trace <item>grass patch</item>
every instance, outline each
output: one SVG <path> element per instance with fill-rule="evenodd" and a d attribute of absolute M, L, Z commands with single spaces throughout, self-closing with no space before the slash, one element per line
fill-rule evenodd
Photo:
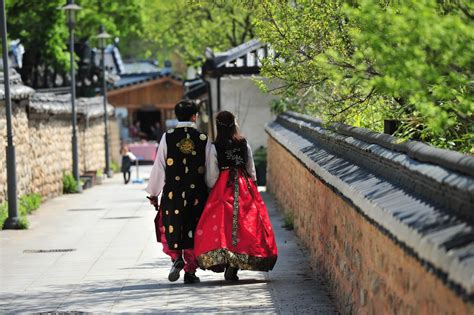
<path fill-rule="evenodd" d="M 64 173 L 63 176 L 63 193 L 68 194 L 72 193 L 76 193 L 78 190 L 78 184 L 74 177 L 69 173 Z"/>
<path fill-rule="evenodd" d="M 41 200 L 41 195 L 34 193 L 32 194 L 25 195 L 21 197 L 20 197 L 19 201 L 20 203 L 20 207 L 24 207 L 26 211 L 27 214 L 31 214 L 34 211 L 38 209 L 41 203 L 42 199 Z"/>
<path fill-rule="evenodd" d="M 113 161 L 111 161 L 110 164 L 110 170 L 114 171 L 112 172 L 114 173 L 118 173 L 120 171 L 120 167 L 119 164 Z"/>
<path fill-rule="evenodd" d="M 0 203 L 0 230 L 2 230 L 6 219 L 7 219 L 8 215 L 8 208 L 6 203 L 2 203 L 1 205 Z"/>
<path fill-rule="evenodd" d="M 292 213 L 286 212 L 287 213 L 284 213 L 283 217 L 284 225 L 283 223 L 282 227 L 288 230 L 293 230 L 294 228 L 294 216 Z"/>
<path fill-rule="evenodd" d="M 40 207 L 42 200 L 41 195 L 34 193 L 32 194 L 28 194 L 23 196 L 19 198 L 18 203 L 18 229 L 27 229 L 29 226 L 27 215 L 32 213 Z M 3 202 L 0 206 L 0 230 L 2 230 L 5 222 L 8 217 L 8 204 Z"/>

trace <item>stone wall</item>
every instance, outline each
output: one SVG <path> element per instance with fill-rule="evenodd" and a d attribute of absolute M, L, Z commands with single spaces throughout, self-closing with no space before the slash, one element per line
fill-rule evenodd
<path fill-rule="evenodd" d="M 295 232 L 309 250 L 314 270 L 327 279 L 340 311 L 346 314 L 474 314 L 473 283 L 473 246 L 472 221 L 468 218 L 459 218 L 455 212 L 424 197 L 422 193 L 415 193 L 398 178 L 396 188 L 387 190 L 399 173 L 407 170 L 400 166 L 392 178 L 375 171 L 377 162 L 363 168 L 356 162 L 357 148 L 362 144 L 356 139 L 339 135 L 334 130 L 326 132 L 315 119 L 288 114 L 269 126 L 267 130 L 270 135 L 268 145 L 268 189 L 275 197 L 282 210 L 293 215 Z M 474 202 L 472 189 L 474 181 L 472 177 L 443 168 L 446 189 L 454 188 L 468 195 L 468 202 Z M 426 167 L 425 171 L 432 174 L 441 167 L 410 160 L 413 167 Z M 441 209 L 444 218 L 451 218 L 446 221 L 423 215 Z M 465 187 L 447 184 L 446 175 L 456 177 L 458 184 L 464 180 Z M 367 155 L 375 155 L 379 148 L 370 144 L 364 147 Z M 337 146 L 342 146 L 352 144 L 352 149 L 337 150 Z M 420 225 L 414 224 L 416 215 L 422 219 Z M 412 219 L 406 228 L 402 226 L 408 217 Z M 412 181 L 417 183 L 417 175 L 412 171 Z M 389 162 L 381 160 L 391 172 Z M 380 151 L 381 156 L 387 157 L 389 153 Z M 414 202 L 420 202 L 420 208 L 414 207 Z M 392 221 L 391 214 L 399 217 Z M 407 200 L 413 197 L 411 205 Z M 393 207 L 399 211 L 390 212 Z M 457 233 L 452 231 L 457 226 Z"/>
<path fill-rule="evenodd" d="M 72 170 L 72 149 L 71 137 L 72 133 L 69 95 L 59 95 L 36 93 L 30 89 L 25 93 L 15 93 L 23 86 L 18 82 L 13 82 L 12 91 L 13 125 L 14 140 L 16 156 L 17 190 L 19 196 L 31 193 L 39 193 L 46 199 L 62 194 L 62 178 L 64 173 Z M 103 108 L 100 97 L 81 99 L 77 100 L 79 165 L 81 174 L 87 171 L 96 171 L 105 167 Z M 5 149 L 7 145 L 5 103 L 0 96 L 0 166 L 0 197 L 0 203 L 5 202 L 7 193 L 6 154 Z M 113 108 L 108 106 L 111 159 L 118 163 L 119 156 L 112 152 L 119 152 L 119 147 L 117 123 L 113 117 Z M 117 131 L 117 135 L 112 134 Z"/>

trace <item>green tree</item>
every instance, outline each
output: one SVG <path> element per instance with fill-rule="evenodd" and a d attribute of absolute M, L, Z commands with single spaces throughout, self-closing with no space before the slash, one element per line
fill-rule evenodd
<path fill-rule="evenodd" d="M 356 1 L 330 0 L 317 1 L 303 0 L 293 2 L 262 0 L 262 7 L 256 20 L 257 35 L 273 47 L 276 58 L 265 60 L 263 73 L 271 78 L 281 79 L 285 83 L 280 92 L 288 98 L 287 107 L 315 114 L 329 121 L 339 121 L 380 130 L 384 118 L 398 118 L 404 123 L 399 133 L 408 138 L 426 140 L 438 146 L 470 151 L 474 140 L 474 108 L 472 87 L 474 51 L 474 32 L 472 8 L 468 6 L 468 2 L 423 0 L 417 1 L 380 1 L 360 0 Z"/>
<path fill-rule="evenodd" d="M 23 57 L 23 67 L 20 72 L 25 82 L 32 86 L 39 86 L 41 81 L 49 79 L 37 74 L 45 67 L 63 70 L 67 70 L 69 64 L 68 61 L 69 55 L 66 50 L 67 34 L 64 13 L 57 9 L 65 3 L 61 0 L 41 1 L 15 0 L 10 0 L 6 2 L 8 30 L 9 39 L 19 39 L 25 48 L 25 53 Z"/>
<path fill-rule="evenodd" d="M 172 52 L 176 52 L 184 59 L 187 64 L 196 64 L 197 58 L 203 55 L 206 47 L 211 47 L 217 50 L 224 50 L 236 46 L 254 38 L 253 13 L 256 5 L 252 2 L 232 1 L 214 1 L 210 0 L 194 1 L 179 0 L 175 1 L 155 0 L 148 3 L 149 7 L 146 28 L 147 39 L 155 43 L 161 50 L 156 52 L 160 59 L 169 58 Z"/>
<path fill-rule="evenodd" d="M 33 1 L 25 0 L 8 0 L 6 4 L 9 39 L 19 39 L 25 48 L 23 67 L 20 72 L 24 81 L 34 87 L 45 87 L 53 86 L 57 74 L 65 74 L 69 68 L 69 53 L 67 48 L 68 38 L 68 31 L 66 23 L 65 12 L 59 9 L 67 2 L 63 0 Z M 97 33 L 100 25 L 104 25 L 108 33 L 112 35 L 127 38 L 135 36 L 141 36 L 143 29 L 144 17 L 143 0 L 124 0 L 120 1 L 108 0 L 80 0 L 75 2 L 83 8 L 77 14 L 75 30 L 76 36 L 76 41 L 89 41 L 93 47 L 96 43 L 94 38 Z"/>

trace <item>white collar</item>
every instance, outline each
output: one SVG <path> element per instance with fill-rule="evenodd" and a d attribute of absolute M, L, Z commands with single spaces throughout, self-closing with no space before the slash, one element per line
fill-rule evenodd
<path fill-rule="evenodd" d="M 179 121 L 175 128 L 180 128 L 189 127 L 197 129 L 196 128 L 196 124 L 194 122 L 190 121 L 181 121 L 180 123 Z"/>

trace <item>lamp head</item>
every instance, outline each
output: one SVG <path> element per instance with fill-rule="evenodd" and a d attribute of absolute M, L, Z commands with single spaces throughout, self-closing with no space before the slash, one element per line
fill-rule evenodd
<path fill-rule="evenodd" d="M 98 41 L 98 47 L 101 49 L 105 49 L 107 42 L 107 40 L 111 38 L 112 36 L 106 32 L 103 26 L 100 26 L 98 35 L 96 37 Z"/>
<path fill-rule="evenodd" d="M 73 25 L 75 21 L 75 12 L 80 10 L 81 8 L 81 7 L 75 4 L 73 0 L 68 0 L 66 5 L 60 8 L 66 12 L 66 13 L 69 25 L 73 26 Z"/>

